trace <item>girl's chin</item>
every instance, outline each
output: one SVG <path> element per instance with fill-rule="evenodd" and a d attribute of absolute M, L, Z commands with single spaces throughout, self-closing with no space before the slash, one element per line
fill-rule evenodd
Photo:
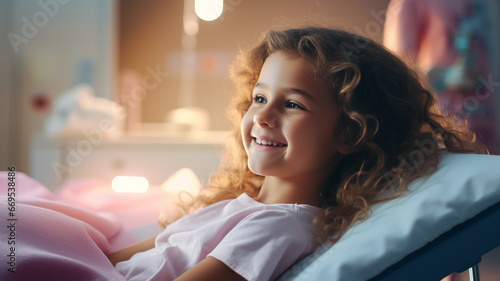
<path fill-rule="evenodd" d="M 274 170 L 276 169 L 272 169 L 268 167 L 265 167 L 253 165 L 250 162 L 248 166 L 251 172 L 257 175 L 265 177 L 273 177 L 278 175 L 277 171 Z"/>

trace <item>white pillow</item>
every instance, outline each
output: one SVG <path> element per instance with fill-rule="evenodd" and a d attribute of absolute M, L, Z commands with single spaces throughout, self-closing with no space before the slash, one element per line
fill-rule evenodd
<path fill-rule="evenodd" d="M 444 153 L 437 171 L 428 178 L 416 180 L 409 185 L 410 192 L 399 198 L 372 206 L 373 213 L 367 220 L 357 223 L 335 244 L 331 248 L 322 247 L 286 271 L 278 280 L 366 280 L 378 275 L 385 269 L 457 225 L 476 215 L 485 209 L 500 201 L 500 156 L 488 155 Z"/>

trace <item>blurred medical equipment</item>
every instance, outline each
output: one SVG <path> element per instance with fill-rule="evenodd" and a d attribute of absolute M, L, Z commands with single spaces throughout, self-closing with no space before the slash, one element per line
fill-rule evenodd
<path fill-rule="evenodd" d="M 62 94 L 55 100 L 53 113 L 47 120 L 45 124 L 45 135 L 51 138 L 74 136 L 81 136 L 84 132 L 92 130 L 99 130 L 105 138 L 115 137 L 122 132 L 125 112 L 121 106 L 115 102 L 104 98 L 95 97 L 93 88 L 85 84 L 80 84 Z"/>

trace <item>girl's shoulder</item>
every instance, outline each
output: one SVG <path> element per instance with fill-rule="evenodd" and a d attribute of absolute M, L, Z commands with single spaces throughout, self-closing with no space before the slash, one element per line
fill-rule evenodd
<path fill-rule="evenodd" d="M 256 201 L 247 194 L 244 193 L 234 199 L 224 200 L 208 206 L 195 212 L 185 216 L 176 222 L 176 224 L 195 228 L 204 226 L 213 223 L 217 224 L 223 222 L 226 226 L 231 225 L 234 227 L 237 224 L 250 220 L 264 220 L 268 222 L 275 221 L 285 221 L 289 223 L 295 221 L 302 225 L 310 225 L 314 219 L 319 213 L 321 209 L 316 207 L 304 204 L 266 204 Z"/>
<path fill-rule="evenodd" d="M 311 214 L 316 215 L 322 210 L 319 208 L 311 205 L 303 204 L 280 203 L 278 204 L 265 204 L 257 201 L 244 192 L 243 194 L 229 202 L 231 204 L 230 209 L 234 207 L 239 208 L 243 207 L 257 211 L 264 211 L 287 212 L 293 214 L 299 215 L 306 214 Z"/>

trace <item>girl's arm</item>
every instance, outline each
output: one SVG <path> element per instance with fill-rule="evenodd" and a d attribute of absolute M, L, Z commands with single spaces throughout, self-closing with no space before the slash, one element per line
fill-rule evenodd
<path fill-rule="evenodd" d="M 214 280 L 223 281 L 245 281 L 246 279 L 241 276 L 234 271 L 226 265 L 220 261 L 215 258 L 209 256 L 200 262 L 180 276 L 173 281 L 210 281 Z"/>
<path fill-rule="evenodd" d="M 110 261 L 115 267 L 116 263 L 130 259 L 135 253 L 142 252 L 151 249 L 155 247 L 155 240 L 157 235 L 154 236 L 146 239 L 136 243 L 126 248 L 125 248 L 107 256 Z"/>
<path fill-rule="evenodd" d="M 238 274 L 222 262 L 212 257 L 207 257 L 193 267 L 177 278 L 175 281 L 210 281 L 214 280 L 227 281 L 243 281 L 247 280 Z M 155 247 L 155 240 L 157 235 L 136 243 L 128 247 L 107 256 L 111 263 L 114 265 L 119 262 L 124 261 L 129 259 L 136 253 L 151 249 Z"/>

